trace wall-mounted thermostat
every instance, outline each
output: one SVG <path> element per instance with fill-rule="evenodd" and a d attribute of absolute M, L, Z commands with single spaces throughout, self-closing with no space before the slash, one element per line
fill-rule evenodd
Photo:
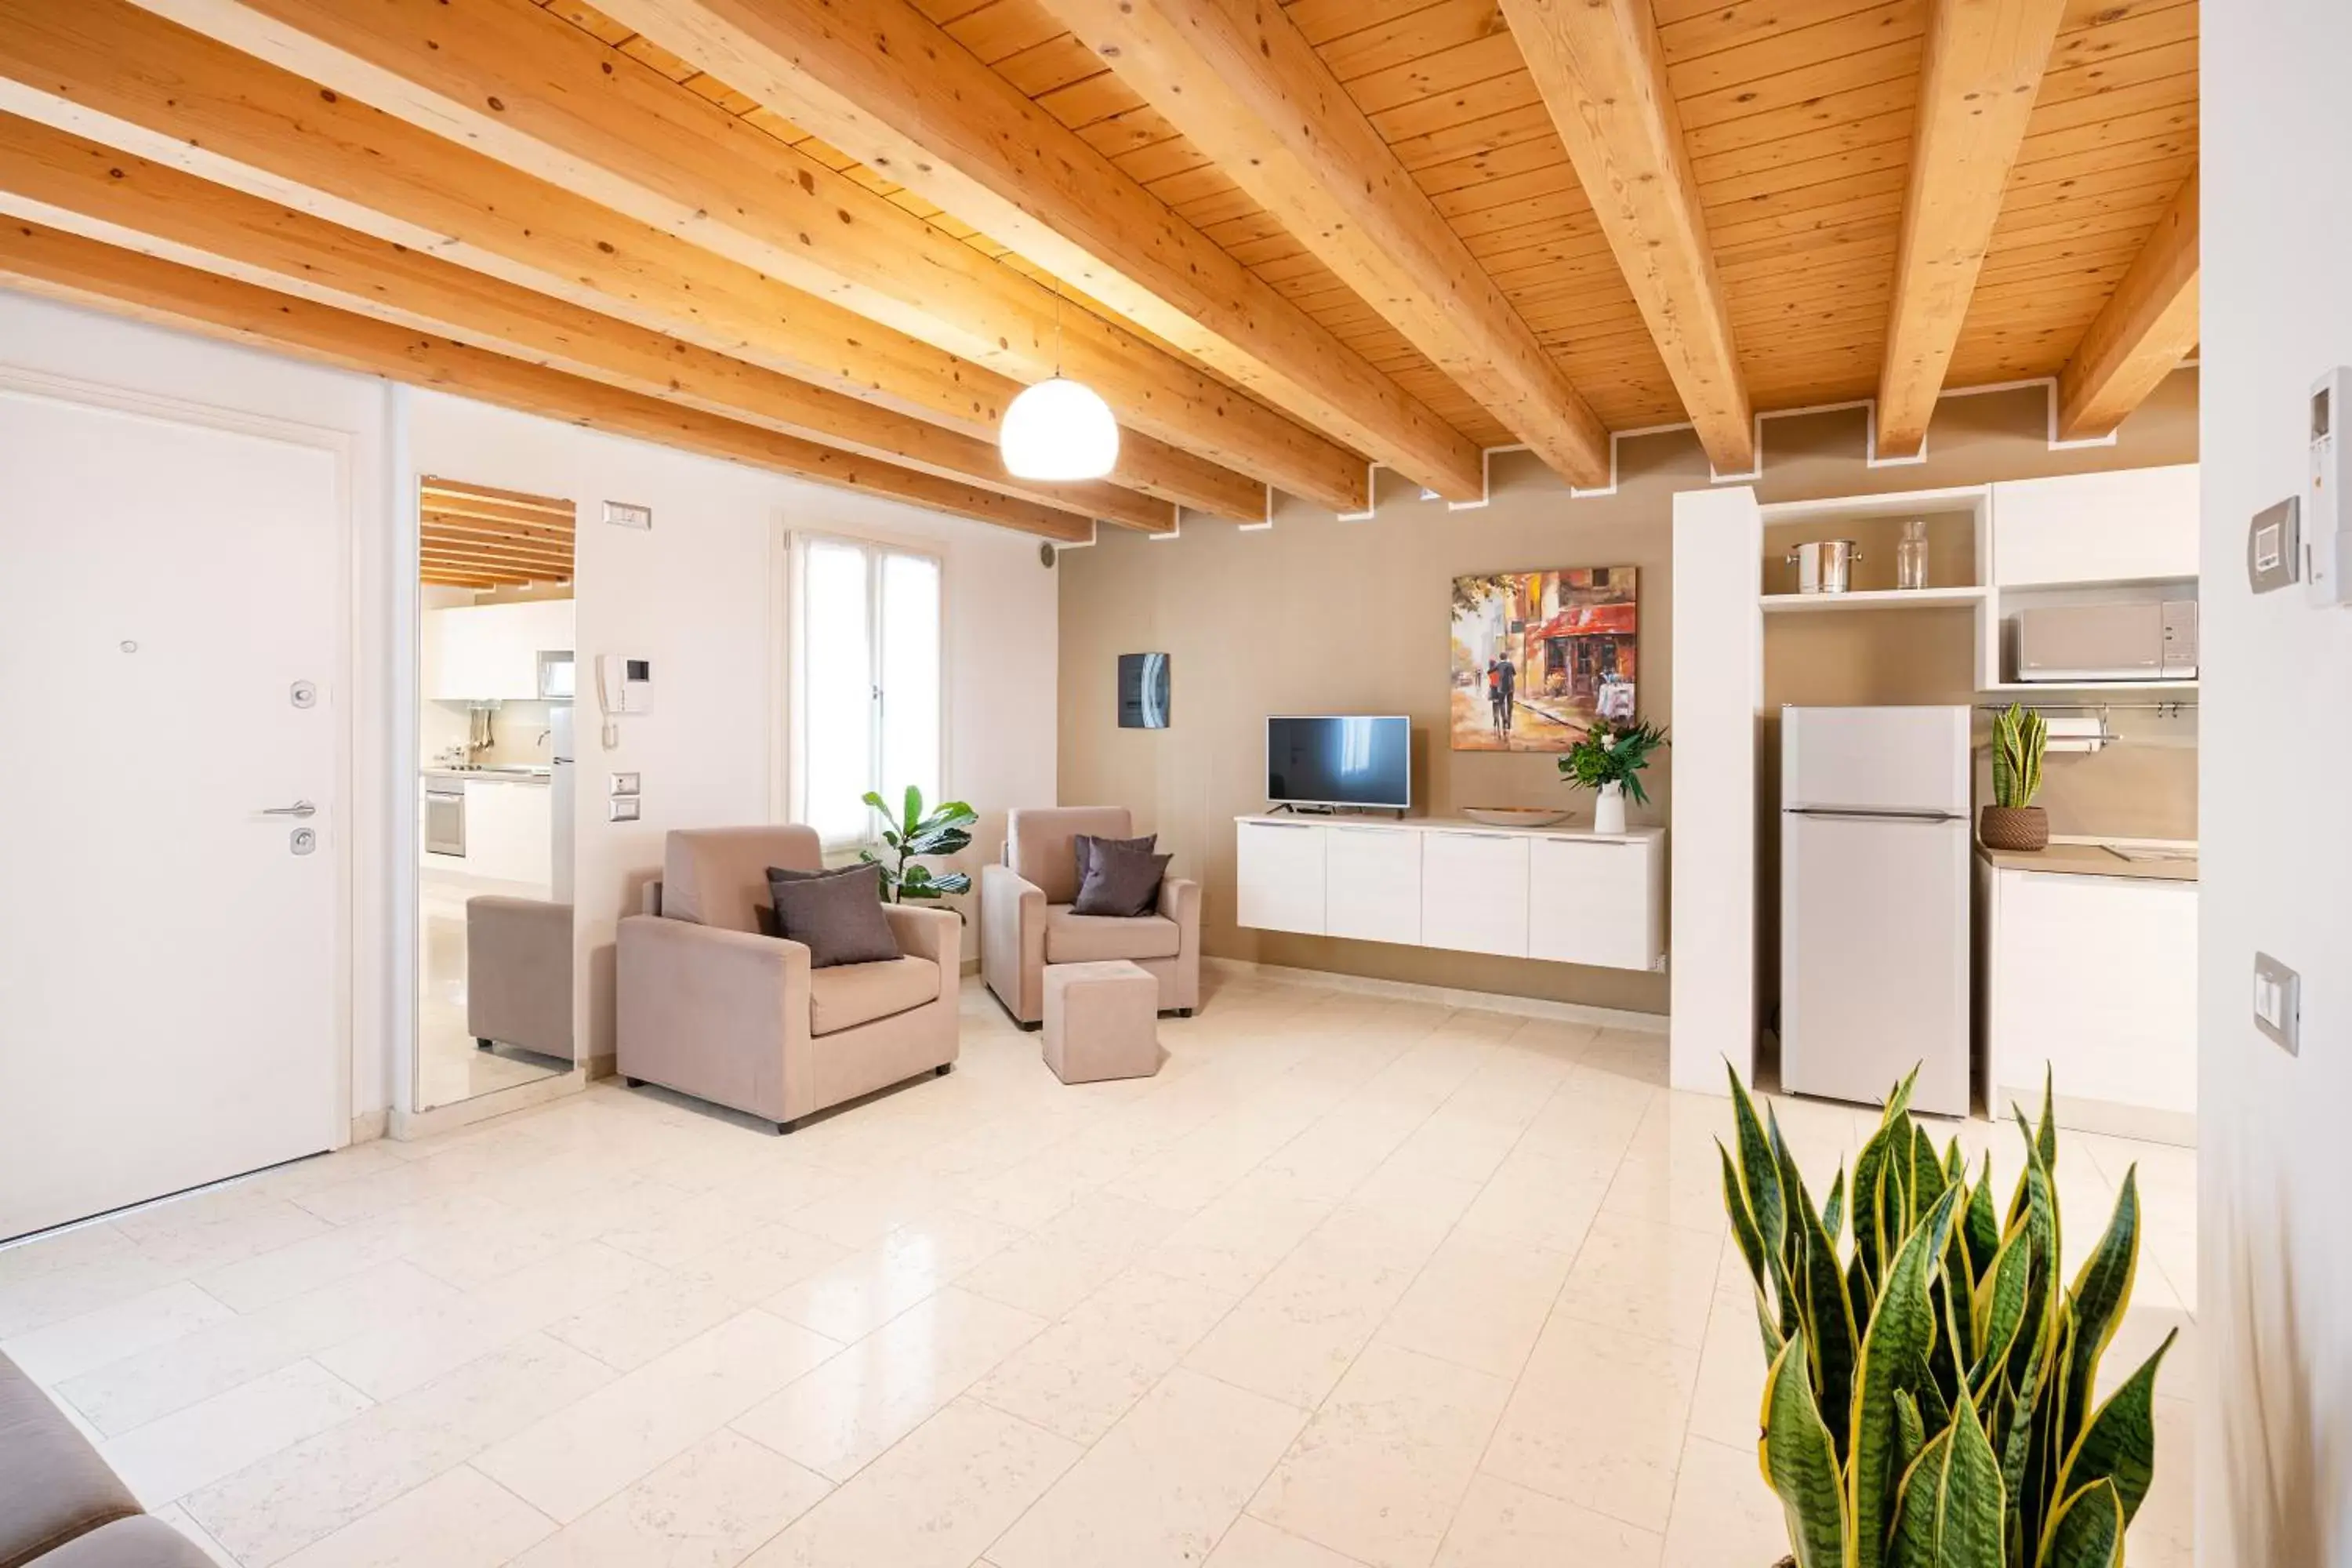
<path fill-rule="evenodd" d="M 2298 496 L 2293 495 L 2256 514 L 2249 524 L 2247 565 L 2250 587 L 2255 594 L 2263 594 L 2292 585 L 2300 577 L 2303 564 Z"/>
<path fill-rule="evenodd" d="M 2303 500 L 2301 525 L 2304 541 L 2306 591 L 2313 602 L 2325 605 L 2352 605 L 2352 497 L 2347 497 L 2346 444 L 2342 438 L 2344 419 L 2352 416 L 2352 366 L 2334 368 L 2313 384 L 2309 405 L 2308 479 Z"/>

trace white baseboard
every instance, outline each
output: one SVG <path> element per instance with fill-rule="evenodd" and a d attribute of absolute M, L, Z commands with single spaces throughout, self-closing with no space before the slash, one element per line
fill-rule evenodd
<path fill-rule="evenodd" d="M 1236 976 L 1311 985 L 1349 993 L 1432 1003 L 1454 1008 L 1480 1010 L 1664 1036 L 1669 1020 L 1661 1015 L 1507 994 L 1432 985 L 1203 955 L 1202 968 Z"/>
<path fill-rule="evenodd" d="M 2058 1128 L 2189 1148 L 2197 1147 L 2197 1116 L 2192 1112 L 2179 1112 L 2058 1094 L 2053 1102 L 2054 1118 Z M 1999 1085 L 1994 1089 L 1990 1112 L 1995 1123 L 2004 1123 L 2020 1109 L 2031 1121 L 2039 1119 L 2042 1092 L 2042 1089 Z"/>
<path fill-rule="evenodd" d="M 351 1120 L 349 1142 L 354 1145 L 380 1139 L 386 1135 L 390 1114 L 388 1110 L 380 1110 L 353 1116 Z"/>

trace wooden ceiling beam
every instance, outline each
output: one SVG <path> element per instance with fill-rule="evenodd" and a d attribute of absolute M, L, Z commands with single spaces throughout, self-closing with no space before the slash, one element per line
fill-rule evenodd
<path fill-rule="evenodd" d="M 905 0 L 605 0 L 600 10 L 1053 273 L 1232 380 L 1454 500 L 1484 495 L 1483 461 L 1474 443 L 1290 301 Z"/>
<path fill-rule="evenodd" d="M 777 374 L 286 207 L 20 117 L 0 112 L 0 209 L 59 223 L 93 237 L 131 245 L 231 276 L 720 415 L 1146 531 L 1168 531 L 1176 522 L 1171 504 L 1111 484 L 1031 485 L 1010 479 L 990 443 Z M 554 520 L 550 513 L 485 499 L 452 502 L 480 517 Z"/>
<path fill-rule="evenodd" d="M 32 0 L 0 0 L 0 89 L 14 110 L 525 288 L 992 443 L 998 419 L 1020 384 L 719 257 L 120 0 L 79 0 L 69 7 Z M 1156 467 L 1172 488 L 1213 464 L 1140 437 L 1125 444 L 1118 478 L 1140 489 Z"/>
<path fill-rule="evenodd" d="M 31 291 L 365 374 L 374 374 L 592 428 L 939 510 L 1068 543 L 1091 540 L 1093 526 L 1070 513 L 890 465 L 578 377 L 91 239 L 21 218 L 0 219 L 0 278 Z"/>
<path fill-rule="evenodd" d="M 1879 456 L 1903 458 L 1919 454 L 1953 354 L 2063 14 L 2067 0 L 1930 0 L 1895 289 L 1878 396 L 1876 446 Z"/>
<path fill-rule="evenodd" d="M 1275 474 L 1299 494 L 1311 477 L 1335 503 L 1362 484 L 1362 459 L 1131 331 L 1075 304 L 1060 309 L 1049 289 L 929 223 L 850 175 L 837 172 L 530 0 L 477 0 L 459 7 L 425 0 L 142 0 L 182 23 L 579 195 L 1026 384 L 1063 369 L 1100 391 L 1125 426 L 1234 468 Z M 1169 498 L 1246 521 L 1264 517 L 1267 498 L 1239 473 L 1222 473 L 1222 490 Z"/>
<path fill-rule="evenodd" d="M 457 536 L 510 538 L 551 550 L 569 550 L 574 546 L 575 537 L 572 530 L 554 531 L 488 521 L 468 515 L 440 510 L 428 500 L 419 507 L 423 525 Z"/>
<path fill-rule="evenodd" d="M 576 520 L 577 506 L 568 500 L 546 498 L 430 476 L 419 480 L 420 494 L 450 506 L 477 505 L 541 517 L 568 525 Z"/>
<path fill-rule="evenodd" d="M 2096 438 L 2110 434 L 2196 346 L 2200 338 L 2200 178 L 2194 167 L 2147 237 L 2127 273 L 2087 331 L 2059 376 L 2059 434 L 2062 439 Z"/>
<path fill-rule="evenodd" d="M 546 559 L 470 546 L 454 546 L 427 536 L 419 544 L 423 558 L 448 563 L 478 563 L 485 567 L 525 573 L 544 580 L 571 580 L 574 563 L 569 559 Z"/>
<path fill-rule="evenodd" d="M 1754 423 L 1729 309 L 1706 229 L 1700 196 L 1650 0 L 1505 0 L 1502 7 L 1595 216 L 1700 441 L 1718 473 L 1747 473 L 1755 469 Z"/>
<path fill-rule="evenodd" d="M 1045 0 L 1046 7 L 1333 273 L 1549 467 L 1574 483 L 1600 484 L 1608 473 L 1608 432 L 1583 398 L 1281 6 L 1233 0 Z"/>

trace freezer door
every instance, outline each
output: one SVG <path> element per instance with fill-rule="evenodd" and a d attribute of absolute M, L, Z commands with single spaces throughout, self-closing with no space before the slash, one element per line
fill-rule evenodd
<path fill-rule="evenodd" d="M 1969 1111 L 1971 1080 L 1969 956 L 1970 840 L 1967 822 L 1783 813 L 1780 1036 L 1783 1087 L 1790 1091 L 1875 1105 L 1913 1066 L 1921 1067 L 1913 1105 L 1921 1111 L 1961 1117 Z"/>
<path fill-rule="evenodd" d="M 1947 813 L 1965 817 L 1970 804 L 1969 710 L 1961 706 L 1833 708 L 1790 707 L 1782 709 L 1782 806 Z"/>

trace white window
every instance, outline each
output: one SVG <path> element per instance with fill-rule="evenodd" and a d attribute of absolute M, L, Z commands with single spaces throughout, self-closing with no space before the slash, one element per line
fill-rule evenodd
<path fill-rule="evenodd" d="M 875 791 L 895 807 L 910 784 L 920 789 L 929 806 L 942 798 L 942 605 L 940 564 L 936 558 L 892 547 L 844 539 L 805 536 L 797 542 L 795 782 L 793 819 L 816 828 L 828 849 L 870 842 L 881 826 L 861 798 Z"/>

